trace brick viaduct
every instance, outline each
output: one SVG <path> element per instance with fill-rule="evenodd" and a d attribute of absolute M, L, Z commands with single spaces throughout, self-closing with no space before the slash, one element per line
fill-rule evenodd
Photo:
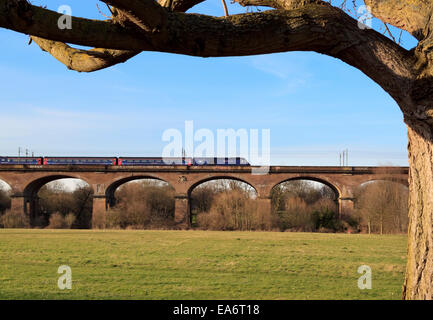
<path fill-rule="evenodd" d="M 158 179 L 168 183 L 175 189 L 175 220 L 180 228 L 188 228 L 190 219 L 190 196 L 193 189 L 204 182 L 222 178 L 239 180 L 250 185 L 256 190 L 258 199 L 271 209 L 271 201 L 270 197 L 272 188 L 282 182 L 300 179 L 312 180 L 326 184 L 334 190 L 340 213 L 349 213 L 353 208 L 354 192 L 356 187 L 366 182 L 376 180 L 393 180 L 408 185 L 408 167 L 361 167 L 287 166 L 272 166 L 267 174 L 252 174 L 252 167 L 230 166 L 140 166 L 133 167 L 113 166 L 53 166 L 21 165 L 1 165 L 0 170 L 0 179 L 7 183 L 11 187 L 12 209 L 23 211 L 29 216 L 30 220 L 34 217 L 38 199 L 37 194 L 42 186 L 52 181 L 64 178 L 74 178 L 84 180 L 93 190 L 93 212 L 92 216 L 94 226 L 103 226 L 107 210 L 114 202 L 114 191 L 123 184 L 133 180 L 147 178 Z"/>

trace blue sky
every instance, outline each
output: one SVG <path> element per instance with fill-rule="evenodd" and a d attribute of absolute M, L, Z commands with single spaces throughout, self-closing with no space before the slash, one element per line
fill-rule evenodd
<path fill-rule="evenodd" d="M 105 70 L 88 74 L 69 71 L 48 54 L 44 53 L 34 44 L 27 46 L 27 36 L 0 28 L 0 40 L 2 44 L 0 64 L 0 94 L 0 155 L 16 155 L 19 147 L 27 148 L 40 155 L 160 156 L 166 142 L 161 140 L 165 129 L 176 128 L 183 131 L 185 120 L 193 120 L 195 129 L 208 128 L 216 133 L 216 129 L 271 129 L 271 165 L 339 165 L 339 151 L 349 148 L 349 165 L 407 165 L 407 134 L 401 112 L 394 101 L 376 84 L 360 72 L 338 60 L 314 53 L 299 52 L 235 58 L 199 58 L 161 53 L 143 53 L 127 62 Z M 32 1 L 54 10 L 65 3 L 71 6 L 73 15 L 102 19 L 96 7 L 96 1 Z M 196 7 L 194 11 L 207 14 L 222 15 L 223 11 L 219 0 L 211 0 Z M 404 46 L 409 48 L 416 45 L 412 38 L 404 35 Z M 230 13 L 246 10 L 230 4 Z"/>

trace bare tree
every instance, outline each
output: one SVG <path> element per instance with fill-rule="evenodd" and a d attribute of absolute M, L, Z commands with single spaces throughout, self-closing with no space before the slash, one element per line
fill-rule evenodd
<path fill-rule="evenodd" d="M 191 194 L 191 211 L 194 215 L 198 213 L 204 212 L 208 212 L 217 193 L 213 185 L 204 184 L 199 186 L 195 188 Z"/>
<path fill-rule="evenodd" d="M 52 214 L 56 213 L 64 217 L 71 213 L 75 218 L 73 226 L 77 228 L 90 228 L 92 218 L 93 196 L 93 191 L 88 185 L 79 187 L 72 192 L 65 190 L 64 185 L 58 181 L 49 186 L 47 185 L 43 186 L 38 193 L 39 203 L 39 214 L 36 220 L 36 225 L 42 227 L 48 225 Z"/>
<path fill-rule="evenodd" d="M 200 212 L 197 217 L 198 226 L 203 229 L 220 230 L 270 230 L 274 224 L 272 213 L 265 209 L 261 205 L 257 200 L 250 198 L 249 194 L 240 188 L 236 188 L 217 192 L 214 196 L 208 212 Z"/>
<path fill-rule="evenodd" d="M 407 231 L 407 206 L 408 190 L 402 185 L 396 182 L 380 180 L 369 183 L 361 187 L 357 194 L 356 211 L 360 218 L 362 224 L 366 226 L 368 233 L 376 232 L 381 234 L 386 233 L 399 233 Z"/>
<path fill-rule="evenodd" d="M 148 180 L 128 183 L 122 186 L 117 190 L 115 195 L 118 201 L 115 207 L 119 216 L 115 217 L 116 222 L 111 221 L 112 226 L 123 228 L 129 227 L 142 229 L 147 228 L 165 228 L 173 226 L 175 205 L 174 200 L 174 189 L 167 184 L 158 181 Z"/>
<path fill-rule="evenodd" d="M 264 6 L 277 9 L 222 17 L 183 13 L 204 0 L 102 0 L 111 6 L 112 18 L 104 21 L 72 17 L 73 28 L 58 29 L 60 14 L 47 9 L 31 5 L 25 0 L 0 0 L 0 27 L 31 35 L 33 41 L 71 69 L 88 72 L 102 69 L 127 60 L 143 51 L 158 51 L 204 57 L 237 56 L 292 51 L 313 51 L 335 57 L 360 70 L 383 88 L 397 103 L 403 113 L 409 136 L 410 190 L 409 205 L 410 219 L 407 269 L 403 297 L 407 299 L 433 299 L 433 189 L 433 83 L 431 77 L 433 73 L 433 44 L 432 21 L 433 3 L 425 0 L 364 0 L 374 16 L 383 22 L 409 32 L 419 41 L 414 50 L 406 50 L 395 41 L 374 30 L 359 27 L 358 22 L 341 9 L 321 0 L 234 0 L 244 6 Z M 90 50 L 76 49 L 67 44 L 96 47 Z"/>
<path fill-rule="evenodd" d="M 279 184 L 273 188 L 271 195 L 272 209 L 274 213 L 278 217 L 277 224 L 281 230 L 306 231 L 325 231 L 325 229 L 318 220 L 318 215 L 329 214 L 334 218 L 335 223 L 338 223 L 337 218 L 337 206 L 335 201 L 336 195 L 332 189 L 324 184 L 320 184 L 307 180 L 291 180 Z M 333 228 L 333 231 L 343 231 Z"/>

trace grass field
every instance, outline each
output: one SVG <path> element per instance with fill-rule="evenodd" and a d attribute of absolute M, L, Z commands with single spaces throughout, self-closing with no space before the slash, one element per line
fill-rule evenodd
<path fill-rule="evenodd" d="M 406 259 L 406 235 L 370 235 L 250 232 L 155 231 L 30 230 L 14 229 L 0 229 L 0 299 L 400 299 Z M 60 265 L 68 265 L 72 268 L 73 290 L 60 290 L 57 286 L 58 277 L 57 270 Z M 358 267 L 365 264 L 372 268 L 372 290 L 360 290 L 357 285 Z"/>

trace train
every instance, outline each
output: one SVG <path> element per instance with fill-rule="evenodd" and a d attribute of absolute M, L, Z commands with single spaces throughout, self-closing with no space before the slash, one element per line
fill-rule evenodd
<path fill-rule="evenodd" d="M 213 165 L 224 166 L 250 166 L 249 162 L 244 158 L 238 157 L 190 157 L 172 157 L 168 158 L 156 157 L 16 157 L 0 156 L 0 165 L 41 165 L 45 166 L 56 165 L 94 165 L 117 166 L 167 166 L 174 165 L 197 166 L 209 166 Z"/>

